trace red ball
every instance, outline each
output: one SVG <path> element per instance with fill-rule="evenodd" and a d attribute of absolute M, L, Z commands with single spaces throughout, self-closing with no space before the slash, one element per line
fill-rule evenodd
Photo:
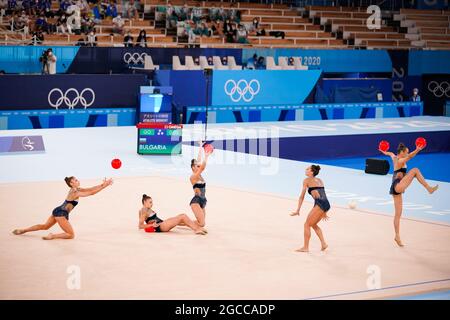
<path fill-rule="evenodd" d="M 416 146 L 416 147 L 421 148 L 422 148 L 426 147 L 427 143 L 426 139 L 422 137 L 418 137 L 415 142 Z"/>
<path fill-rule="evenodd" d="M 205 144 L 203 147 L 206 153 L 212 153 L 214 150 L 214 146 L 211 144 Z"/>
<path fill-rule="evenodd" d="M 388 149 L 389 151 L 390 146 L 388 141 L 382 140 L 379 144 L 379 150 L 386 152 Z"/>
<path fill-rule="evenodd" d="M 122 164 L 120 159 L 113 159 L 111 162 L 111 166 L 115 169 L 119 169 L 120 168 Z"/>
<path fill-rule="evenodd" d="M 144 232 L 150 233 L 155 232 L 155 228 L 153 227 L 148 227 L 144 229 L 146 231 Z"/>

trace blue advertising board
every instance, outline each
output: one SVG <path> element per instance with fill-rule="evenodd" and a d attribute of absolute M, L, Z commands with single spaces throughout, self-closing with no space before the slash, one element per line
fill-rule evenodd
<path fill-rule="evenodd" d="M 53 128 L 88 127 L 119 126 L 133 126 L 136 122 L 136 108 L 114 108 L 112 109 L 97 109 L 57 110 L 16 110 L 0 111 L 0 130 L 30 129 Z"/>
<path fill-rule="evenodd" d="M 413 50 L 409 52 L 409 61 L 408 59 L 409 70 L 408 74 L 411 75 L 436 74 L 450 74 L 450 51 L 438 50 L 428 51 L 419 51 Z"/>
<path fill-rule="evenodd" d="M 45 50 L 52 48 L 53 52 L 57 59 L 56 69 L 57 73 L 64 73 L 66 72 L 77 55 L 79 48 L 80 47 L 72 46 L 0 46 L 0 70 L 3 70 L 7 73 L 35 73 L 40 74 L 42 71 L 42 65 L 39 61 L 39 59 Z"/>
<path fill-rule="evenodd" d="M 229 106 L 249 105 L 292 104 L 299 104 L 303 103 L 313 90 L 321 74 L 321 70 L 249 70 L 235 71 L 217 70 L 213 72 L 212 101 L 212 106 L 218 106 L 222 105 Z"/>
<path fill-rule="evenodd" d="M 259 56 L 273 56 L 277 62 L 279 56 L 292 57 L 300 57 L 303 65 L 307 66 L 311 69 L 322 69 L 324 73 L 343 73 L 366 72 L 382 73 L 386 72 L 390 73 L 392 70 L 392 64 L 389 55 L 386 50 L 340 50 L 306 49 L 300 49 L 289 48 L 285 49 L 243 49 L 242 59 L 244 64 L 255 53 Z"/>
<path fill-rule="evenodd" d="M 19 110 L 42 109 L 72 109 L 130 107 L 136 107 L 138 103 L 139 87 L 147 83 L 145 75 L 134 74 L 136 75 L 4 75 L 0 77 L 0 110 Z"/>
<path fill-rule="evenodd" d="M 173 87 L 173 92 L 172 101 L 177 106 L 189 106 L 206 105 L 206 98 L 208 95 L 208 105 L 211 101 L 211 84 L 207 85 L 206 78 L 203 71 L 195 70 L 176 71 L 174 70 L 157 70 L 155 74 L 155 82 L 161 86 L 168 86 Z"/>
<path fill-rule="evenodd" d="M 340 119 L 393 118 L 419 116 L 423 114 L 423 102 L 373 102 L 375 103 L 313 104 L 285 105 L 261 105 L 239 106 L 216 106 L 208 107 L 208 123 L 254 122 L 319 120 Z M 186 123 L 205 122 L 206 114 L 206 107 L 186 107 Z"/>

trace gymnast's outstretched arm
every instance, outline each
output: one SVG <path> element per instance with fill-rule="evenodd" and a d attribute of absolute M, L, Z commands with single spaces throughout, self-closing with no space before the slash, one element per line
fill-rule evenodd
<path fill-rule="evenodd" d="M 303 185 L 301 193 L 298 200 L 298 204 L 297 209 L 290 214 L 292 216 L 299 215 L 302 204 L 303 203 L 307 188 L 307 183 L 306 178 L 303 183 Z"/>
<path fill-rule="evenodd" d="M 200 163 L 202 160 L 202 154 L 204 150 L 203 149 L 204 142 L 202 141 L 197 142 L 199 143 L 199 151 L 197 159 L 197 163 Z"/>
<path fill-rule="evenodd" d="M 399 158 L 399 163 L 403 164 L 410 160 L 418 154 L 423 148 L 417 147 L 416 148 L 413 152 L 409 153 L 407 157 L 400 159 Z"/>
<path fill-rule="evenodd" d="M 386 151 L 384 151 L 380 149 L 379 150 L 380 152 L 387 156 L 389 156 L 394 162 L 395 155 L 394 153 Z"/>
<path fill-rule="evenodd" d="M 93 187 L 82 189 L 84 188 L 80 188 L 76 189 L 73 193 L 73 196 L 75 199 L 79 197 L 86 197 L 94 195 L 109 186 L 112 185 L 113 182 L 112 178 L 108 179 L 105 178 L 102 184 Z"/>

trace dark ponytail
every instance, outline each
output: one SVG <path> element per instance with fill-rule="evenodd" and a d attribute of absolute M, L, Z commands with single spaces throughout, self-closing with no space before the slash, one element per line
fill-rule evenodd
<path fill-rule="evenodd" d="M 143 205 L 146 200 L 151 198 L 151 197 L 145 194 L 143 194 L 142 199 L 142 203 Z"/>
<path fill-rule="evenodd" d="M 196 162 L 196 159 L 192 159 L 191 162 L 191 167 L 192 169 L 195 164 Z"/>
<path fill-rule="evenodd" d="M 65 177 L 64 180 L 69 187 L 71 188 L 72 186 L 70 185 L 71 181 L 74 177 L 72 176 L 70 177 Z"/>
<path fill-rule="evenodd" d="M 399 143 L 397 150 L 397 154 L 407 149 L 407 148 L 404 143 Z"/>
<path fill-rule="evenodd" d="M 314 176 L 317 176 L 318 175 L 321 168 L 319 165 L 311 165 L 311 171 L 312 171 Z"/>

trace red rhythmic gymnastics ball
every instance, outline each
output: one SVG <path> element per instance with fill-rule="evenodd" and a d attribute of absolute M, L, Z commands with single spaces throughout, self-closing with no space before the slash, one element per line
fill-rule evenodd
<path fill-rule="evenodd" d="M 122 164 L 120 159 L 113 159 L 111 162 L 111 166 L 115 169 L 119 169 L 120 168 Z"/>
<path fill-rule="evenodd" d="M 384 140 L 382 140 L 379 144 L 379 150 L 384 151 L 382 152 L 387 152 L 385 151 L 389 150 L 390 147 L 389 142 L 388 142 Z"/>
<path fill-rule="evenodd" d="M 146 231 L 144 232 L 150 233 L 155 232 L 155 228 L 153 227 L 148 227 L 144 229 Z"/>
<path fill-rule="evenodd" d="M 416 147 L 421 148 L 422 148 L 426 147 L 427 143 L 426 139 L 422 137 L 418 137 L 415 142 L 416 146 Z"/>
<path fill-rule="evenodd" d="M 206 153 L 212 153 L 214 150 L 214 146 L 211 144 L 205 144 L 203 147 Z"/>

